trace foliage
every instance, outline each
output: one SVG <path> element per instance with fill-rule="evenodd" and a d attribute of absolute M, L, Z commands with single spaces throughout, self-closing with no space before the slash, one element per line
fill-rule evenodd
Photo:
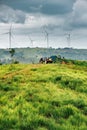
<path fill-rule="evenodd" d="M 87 74 L 87 69 L 84 63 L 81 62 L 81 64 L 76 61 L 76 63 L 74 64 L 30 64 L 32 65 L 24 64 L 14 64 L 4 65 L 0 66 L 0 130 L 86 130 L 87 128 Z"/>
<path fill-rule="evenodd" d="M 14 55 L 13 55 L 15 58 L 16 59 L 21 63 L 39 63 L 40 58 L 43 57 L 49 57 L 53 55 L 54 56 L 58 56 L 58 54 L 62 56 L 60 57 L 65 57 L 66 59 L 79 60 L 87 60 L 87 49 L 81 49 L 65 48 L 57 48 L 59 49 L 49 48 L 50 49 L 46 48 L 41 48 L 35 47 L 37 48 L 14 48 L 15 51 L 15 53 L 13 53 L 14 51 L 11 51 Z M 8 63 L 9 61 L 9 53 L 7 49 L 0 49 L 0 58 L 3 62 L 4 63 Z M 55 57 L 52 58 L 55 59 Z"/>
<path fill-rule="evenodd" d="M 13 48 L 9 50 L 9 52 L 11 55 L 11 57 L 13 57 L 15 53 L 15 48 L 14 50 Z"/>

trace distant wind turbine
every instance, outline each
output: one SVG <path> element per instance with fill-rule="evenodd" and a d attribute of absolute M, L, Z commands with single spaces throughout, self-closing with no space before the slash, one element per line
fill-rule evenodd
<path fill-rule="evenodd" d="M 45 29 L 45 34 L 47 42 L 47 48 L 49 48 L 49 34 Z"/>
<path fill-rule="evenodd" d="M 67 38 L 68 48 L 70 48 L 71 44 L 71 34 L 69 33 L 64 34 L 68 37 L 65 38 Z"/>
<path fill-rule="evenodd" d="M 15 49 L 12 49 L 11 46 L 12 34 L 12 23 L 11 25 L 8 32 L 1 34 L 3 35 L 8 34 L 9 38 L 9 52 L 11 55 L 11 57 L 13 57 L 15 53 Z"/>
<path fill-rule="evenodd" d="M 47 48 L 49 48 L 49 34 L 47 30 L 47 26 L 43 27 L 43 32 L 45 36 L 47 43 Z"/>
<path fill-rule="evenodd" d="M 8 34 L 9 36 L 9 49 L 11 49 L 11 44 L 12 32 L 12 23 L 11 25 L 8 32 L 0 34 L 3 35 Z"/>
<path fill-rule="evenodd" d="M 29 35 L 29 39 L 31 43 L 32 48 L 33 47 L 33 43 L 34 41 Z"/>

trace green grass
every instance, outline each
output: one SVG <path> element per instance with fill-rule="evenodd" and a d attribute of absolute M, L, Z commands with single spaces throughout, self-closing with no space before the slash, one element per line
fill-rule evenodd
<path fill-rule="evenodd" d="M 24 64 L 13 64 L 9 65 L 4 65 L 0 66 L 0 130 L 86 130 L 87 128 L 87 70 L 86 66 L 78 65 L 74 65 L 70 64 L 68 65 L 52 64 L 48 65 L 44 64 L 36 64 L 32 65 Z"/>

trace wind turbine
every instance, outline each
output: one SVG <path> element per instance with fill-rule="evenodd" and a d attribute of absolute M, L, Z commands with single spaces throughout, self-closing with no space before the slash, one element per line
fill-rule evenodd
<path fill-rule="evenodd" d="M 45 29 L 45 35 L 47 42 L 47 48 L 49 48 L 49 34 Z"/>
<path fill-rule="evenodd" d="M 33 43 L 34 41 L 29 35 L 29 39 L 31 43 L 32 48 L 33 47 Z"/>
<path fill-rule="evenodd" d="M 67 38 L 68 48 L 70 48 L 71 44 L 71 34 L 69 33 L 64 34 L 68 37 L 65 38 Z"/>
<path fill-rule="evenodd" d="M 46 39 L 47 45 L 47 52 L 49 58 L 51 55 L 49 43 L 49 34 L 51 34 L 51 32 L 48 32 L 48 25 L 46 25 L 42 27 L 44 35 Z"/>
<path fill-rule="evenodd" d="M 33 47 L 34 44 L 33 44 L 35 40 L 32 39 L 30 35 L 28 37 L 31 43 L 32 49 Z"/>
<path fill-rule="evenodd" d="M 47 43 L 47 48 L 49 48 L 49 34 L 47 30 L 47 26 L 43 27 L 43 32 L 45 36 Z"/>
<path fill-rule="evenodd" d="M 11 49 L 11 44 L 12 32 L 12 23 L 11 25 L 8 32 L 0 34 L 3 35 L 8 34 L 9 36 L 9 49 Z"/>
<path fill-rule="evenodd" d="M 8 32 L 1 34 L 3 35 L 8 34 L 9 38 L 9 52 L 11 56 L 12 57 L 13 57 L 15 53 L 15 49 L 11 48 L 12 35 L 12 23 L 11 25 Z"/>

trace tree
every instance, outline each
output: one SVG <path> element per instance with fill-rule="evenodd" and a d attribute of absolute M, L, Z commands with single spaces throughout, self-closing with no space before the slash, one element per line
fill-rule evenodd
<path fill-rule="evenodd" d="M 9 53 L 11 54 L 11 57 L 13 57 L 15 53 L 15 49 L 11 48 L 13 49 L 10 49 Z"/>

